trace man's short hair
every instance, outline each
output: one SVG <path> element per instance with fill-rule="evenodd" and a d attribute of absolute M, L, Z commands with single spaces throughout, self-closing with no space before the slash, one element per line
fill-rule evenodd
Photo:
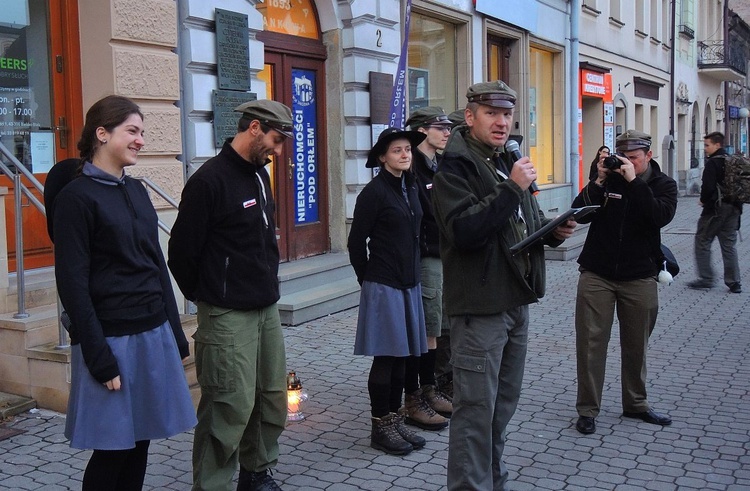
<path fill-rule="evenodd" d="M 718 144 L 722 146 L 723 148 L 724 144 L 724 140 L 725 138 L 723 133 L 717 131 L 707 134 L 704 138 L 704 140 L 709 140 L 714 144 Z"/>

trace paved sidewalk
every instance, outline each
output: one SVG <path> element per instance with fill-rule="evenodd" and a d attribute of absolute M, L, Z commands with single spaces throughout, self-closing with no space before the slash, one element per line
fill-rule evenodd
<path fill-rule="evenodd" d="M 684 285 L 694 277 L 692 240 L 699 209 L 696 197 L 680 198 L 677 218 L 663 232 L 663 240 L 676 255 L 683 270 L 672 286 L 659 286 L 661 310 L 649 351 L 649 399 L 654 409 L 671 414 L 674 424 L 664 428 L 621 418 L 619 375 L 620 357 L 617 333 L 612 338 L 602 411 L 597 421 L 597 434 L 582 437 L 575 429 L 575 354 L 573 319 L 577 264 L 573 262 L 548 262 L 548 295 L 531 309 L 531 334 L 524 387 L 519 408 L 509 427 L 505 458 L 510 470 L 513 490 L 750 490 L 750 266 L 750 219 L 746 213 L 739 250 L 746 280 L 744 294 L 731 294 L 723 285 L 708 291 L 692 291 Z M 369 405 L 366 387 L 370 358 L 352 356 L 357 311 L 353 309 L 285 330 L 289 370 L 296 370 L 309 394 L 304 422 L 290 423 L 281 440 L 281 457 L 274 476 L 284 489 L 367 490 L 436 490 L 445 488 L 448 430 L 420 433 L 428 439 L 427 446 L 404 457 L 389 456 L 369 448 Z M 8 425 L 27 432 L 0 442 L 0 489 L 80 489 L 80 479 L 90 453 L 71 449 L 63 436 L 64 415 L 43 411 L 19 415 Z M 145 489 L 190 489 L 192 432 L 152 443 Z M 714 243 L 714 264 L 721 269 L 718 245 Z"/>

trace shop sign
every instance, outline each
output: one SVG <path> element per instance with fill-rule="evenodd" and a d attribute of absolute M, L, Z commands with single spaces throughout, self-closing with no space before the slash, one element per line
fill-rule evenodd
<path fill-rule="evenodd" d="M 581 70 L 581 95 L 587 96 L 597 97 L 612 101 L 611 76 L 608 74 L 585 70 Z"/>

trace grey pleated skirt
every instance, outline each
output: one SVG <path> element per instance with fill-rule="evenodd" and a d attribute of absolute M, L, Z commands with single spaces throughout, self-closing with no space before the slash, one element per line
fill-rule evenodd
<path fill-rule="evenodd" d="M 176 342 L 169 321 L 159 327 L 139 334 L 105 338 L 117 360 L 122 385 L 120 391 L 111 391 L 95 380 L 88 370 L 83 359 L 80 345 L 72 345 L 71 350 L 71 385 L 66 422 L 65 435 L 74 449 L 122 450 L 134 448 L 136 441 L 167 438 L 190 429 L 197 423 L 196 417 Z"/>
<path fill-rule="evenodd" d="M 379 283 L 364 281 L 361 289 L 359 311 L 354 351 L 354 355 L 406 357 L 411 355 L 418 356 L 427 352 L 426 332 L 420 285 L 409 289 L 398 289 Z"/>

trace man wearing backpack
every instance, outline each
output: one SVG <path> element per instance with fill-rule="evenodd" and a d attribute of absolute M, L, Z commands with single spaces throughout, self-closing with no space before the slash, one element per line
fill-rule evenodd
<path fill-rule="evenodd" d="M 724 268 L 724 282 L 732 293 L 742 293 L 736 245 L 740 218 L 743 203 L 727 201 L 726 193 L 722 193 L 720 187 L 725 184 L 725 163 L 728 157 L 723 147 L 724 135 L 718 131 L 705 135 L 704 142 L 705 153 L 709 156 L 703 172 L 700 202 L 703 209 L 699 218 L 695 238 L 695 258 L 699 278 L 688 283 L 688 287 L 695 289 L 708 289 L 714 286 L 715 277 L 711 262 L 711 248 L 714 238 L 718 238 L 721 250 Z"/>

